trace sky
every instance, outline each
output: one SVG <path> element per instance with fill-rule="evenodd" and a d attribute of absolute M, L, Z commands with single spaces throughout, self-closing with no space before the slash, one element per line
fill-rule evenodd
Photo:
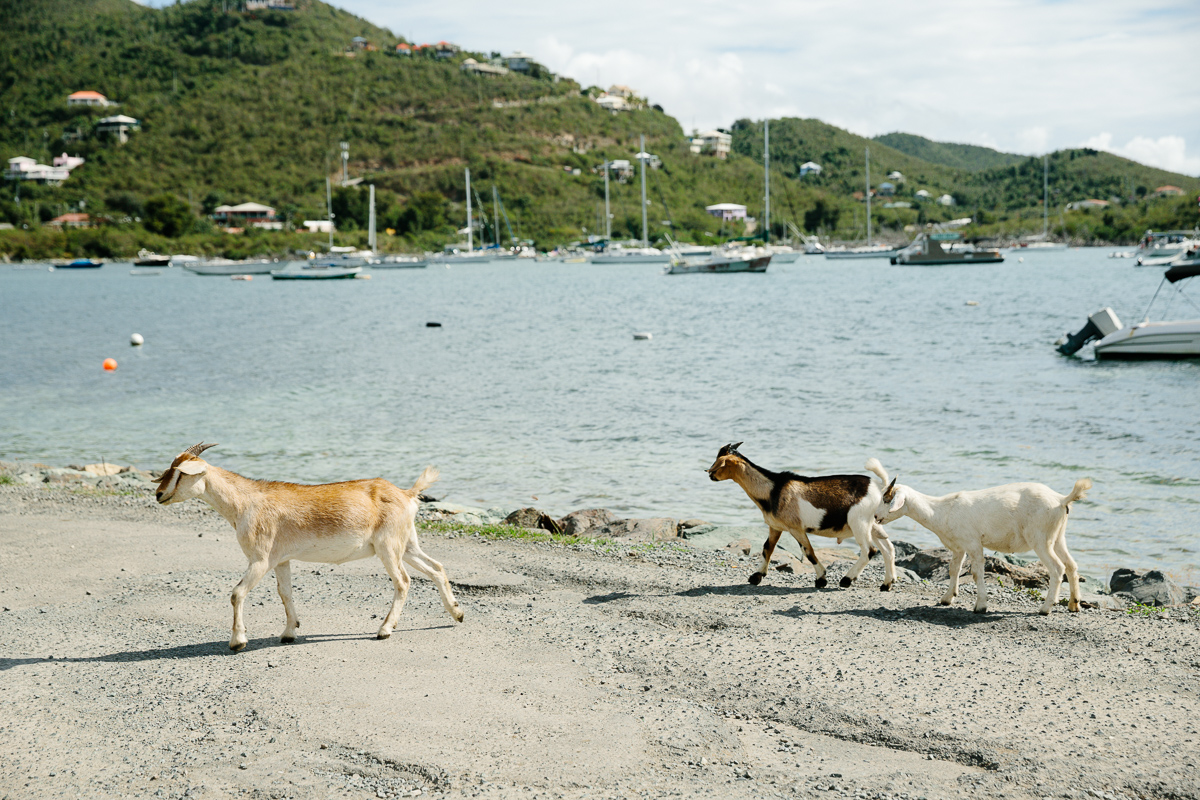
<path fill-rule="evenodd" d="M 524 50 L 551 69 L 587 85 L 627 84 L 677 118 L 686 130 L 727 127 L 740 118 L 814 117 L 868 137 L 899 130 L 941 141 L 979 144 L 1010 152 L 1035 155 L 1067 147 L 1093 147 L 1184 174 L 1200 176 L 1200 5 L 1196 0 L 995 0 L 906 2 L 894 0 L 766 0 L 752 5 L 704 0 L 643 2 L 569 3 L 548 0 L 508 3 L 450 0 L 434 3 L 397 3 L 392 0 L 341 0 L 335 4 L 413 41 L 449 40 L 476 52 Z"/>

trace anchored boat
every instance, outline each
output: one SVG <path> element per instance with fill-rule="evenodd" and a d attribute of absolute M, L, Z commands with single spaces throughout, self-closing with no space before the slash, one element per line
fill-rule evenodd
<path fill-rule="evenodd" d="M 1170 283 L 1186 298 L 1177 284 L 1200 274 L 1200 264 L 1180 264 L 1167 269 L 1147 311 L 1146 321 L 1127 327 L 1123 325 L 1111 308 L 1105 308 L 1089 316 L 1087 324 L 1077 332 L 1061 339 L 1057 350 L 1064 355 L 1072 355 L 1090 341 L 1097 340 L 1094 349 L 1096 359 L 1167 359 L 1200 357 L 1200 320 L 1148 322 L 1148 314 L 1164 284 Z"/>
<path fill-rule="evenodd" d="M 893 265 L 931 265 L 936 266 L 975 263 L 988 263 L 1003 262 L 1004 258 L 999 249 L 979 249 L 968 243 L 961 243 L 962 235 L 958 233 L 933 233 L 919 235 L 917 239 L 890 259 Z"/>

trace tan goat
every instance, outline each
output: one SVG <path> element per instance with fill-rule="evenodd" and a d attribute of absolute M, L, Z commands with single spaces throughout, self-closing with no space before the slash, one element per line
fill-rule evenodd
<path fill-rule="evenodd" d="M 319 485 L 307 485 L 250 479 L 207 463 L 199 455 L 212 446 L 201 443 L 178 455 L 163 475 L 156 492 L 158 503 L 166 505 L 196 498 L 208 503 L 235 528 L 238 541 L 250 564 L 232 594 L 233 626 L 229 649 L 239 651 L 248 643 L 242 614 L 246 596 L 272 568 L 288 621 L 280 641 L 293 642 L 299 624 L 291 597 L 291 560 L 337 564 L 378 555 L 394 584 L 393 602 L 376 635 L 381 639 L 390 637 L 405 603 L 410 583 L 404 562 L 430 578 L 437 586 L 445 609 L 459 623 L 465 617 L 453 594 L 444 568 L 420 549 L 414 524 L 421 492 L 437 480 L 438 470 L 428 466 L 410 489 L 404 490 L 381 478 Z"/>

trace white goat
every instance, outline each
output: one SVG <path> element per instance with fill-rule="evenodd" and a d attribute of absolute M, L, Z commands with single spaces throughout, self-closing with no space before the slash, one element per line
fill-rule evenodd
<path fill-rule="evenodd" d="M 875 513 L 876 523 L 886 524 L 902 516 L 908 516 L 936 534 L 952 555 L 949 567 L 949 587 L 939 602 L 949 606 L 957 593 L 959 575 L 964 557 L 969 555 L 978 593 L 974 613 L 985 613 L 987 606 L 987 591 L 984 581 L 984 548 L 1004 553 L 1035 552 L 1050 574 L 1050 582 L 1040 614 L 1047 615 L 1056 603 L 1065 570 L 1070 590 L 1068 611 L 1078 612 L 1080 594 L 1077 565 L 1066 547 L 1065 532 L 1071 503 L 1085 498 L 1093 483 L 1089 478 L 1080 478 L 1069 495 L 1061 495 L 1041 483 L 1016 483 L 975 491 L 960 491 L 940 497 L 929 496 L 893 481 L 885 492 Z M 889 477 L 877 460 L 872 459 L 867 465 L 886 484 Z"/>
<path fill-rule="evenodd" d="M 884 529 L 873 522 L 872 516 L 885 488 L 864 475 L 802 476 L 789 472 L 773 472 L 756 465 L 737 451 L 740 443 L 723 446 L 708 471 L 712 481 L 734 480 L 758 506 L 769 529 L 768 537 L 763 547 L 761 567 L 749 577 L 749 583 L 758 585 L 766 575 L 774 549 L 783 531 L 788 530 L 804 550 L 807 558 L 816 570 L 815 587 L 826 587 L 825 567 L 820 563 L 807 535 L 813 534 L 835 538 L 840 542 L 852 535 L 861 549 L 859 559 L 841 580 L 841 587 L 850 587 L 879 547 L 884 557 L 885 579 L 879 590 L 889 591 L 895 579 L 894 550 Z"/>
<path fill-rule="evenodd" d="M 237 652 L 248 644 L 242 613 L 246 596 L 272 568 L 287 618 L 281 642 L 293 642 L 298 624 L 291 593 L 290 560 L 337 564 L 378 555 L 394 584 L 393 602 L 378 631 L 378 639 L 387 639 L 394 629 L 408 594 L 410 580 L 403 561 L 430 578 L 437 586 L 445 609 L 459 623 L 464 615 L 453 594 L 443 567 L 419 548 L 414 524 L 420 493 L 438 479 L 438 470 L 427 466 L 411 489 L 403 490 L 380 478 L 321 485 L 304 485 L 250 479 L 212 465 L 199 458 L 204 450 L 214 446 L 201 443 L 177 456 L 161 478 L 155 497 L 163 506 L 197 498 L 209 504 L 235 528 L 238 541 L 250 564 L 232 593 L 233 627 L 229 648 Z"/>

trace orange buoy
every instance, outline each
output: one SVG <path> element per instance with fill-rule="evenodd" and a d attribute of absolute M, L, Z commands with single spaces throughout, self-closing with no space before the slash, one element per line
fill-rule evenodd
<path fill-rule="evenodd" d="M 105 371 L 113 371 L 117 370 L 118 366 L 117 361 L 111 357 L 105 359 L 102 366 Z"/>

